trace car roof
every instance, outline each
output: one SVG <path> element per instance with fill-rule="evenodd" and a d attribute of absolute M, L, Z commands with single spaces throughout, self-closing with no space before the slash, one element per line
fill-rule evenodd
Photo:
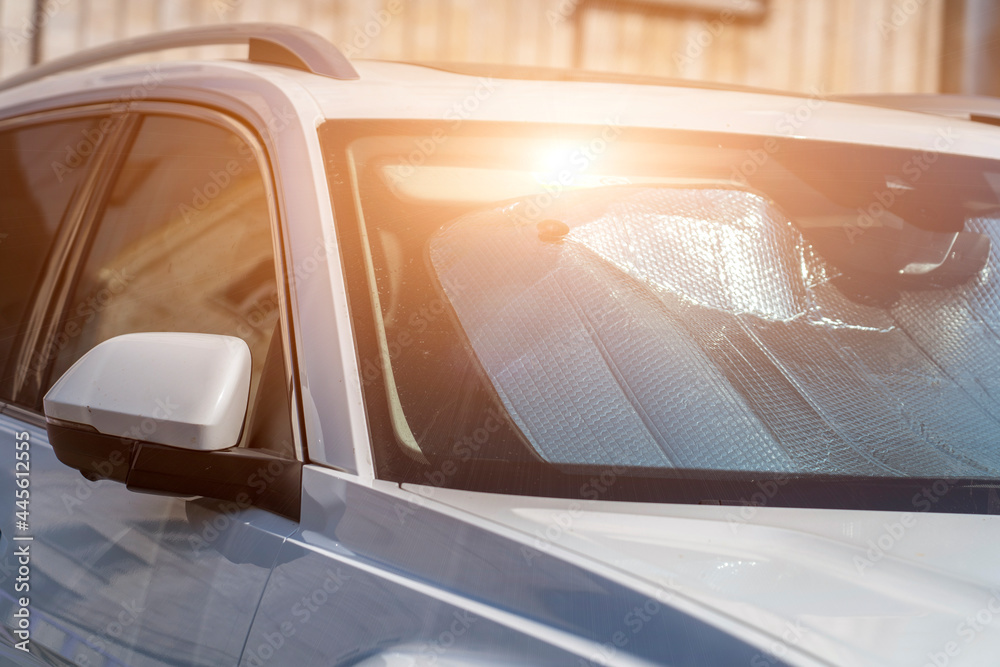
<path fill-rule="evenodd" d="M 494 65 L 430 64 L 359 60 L 347 64 L 355 78 L 336 78 L 289 66 L 279 58 L 267 61 L 209 60 L 175 61 L 153 65 L 101 66 L 97 69 L 60 73 L 4 90 L 0 81 L 0 109 L 20 111 L 47 104 L 77 104 L 133 88 L 147 78 L 152 67 L 163 81 L 154 94 L 183 100 L 187 90 L 198 103 L 227 97 L 243 101 L 252 90 L 263 97 L 308 95 L 317 105 L 320 119 L 404 119 L 440 121 L 447 129 L 468 121 L 612 125 L 814 139 L 870 145 L 891 146 L 994 158 L 1000 156 L 1000 134 L 996 128 L 953 118 L 842 101 L 819 90 L 803 94 L 604 73 Z"/>
<path fill-rule="evenodd" d="M 804 94 L 697 84 L 674 80 L 658 83 L 606 76 L 586 78 L 578 72 L 554 81 L 547 71 L 535 71 L 530 79 L 490 76 L 491 66 L 460 66 L 449 72 L 436 65 L 361 60 L 353 62 L 361 77 L 356 81 L 309 85 L 309 90 L 328 118 L 420 119 L 442 121 L 446 129 L 455 127 L 459 122 L 480 121 L 575 124 L 599 126 L 614 123 L 625 126 L 814 139 L 879 146 L 890 146 L 997 158 L 1000 154 L 1000 133 L 993 127 L 955 118 L 841 101 L 818 90 Z M 353 92 L 345 96 L 345 86 Z"/>
<path fill-rule="evenodd" d="M 741 85 L 681 78 L 582 69 L 488 63 L 397 61 L 406 64 L 410 64 L 442 71 L 470 76 L 518 80 L 596 82 L 638 85 L 667 86 L 695 89 L 725 90 L 801 97 L 801 93 Z"/>

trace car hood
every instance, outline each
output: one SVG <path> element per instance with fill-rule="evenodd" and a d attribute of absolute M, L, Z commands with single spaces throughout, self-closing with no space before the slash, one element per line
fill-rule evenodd
<path fill-rule="evenodd" d="M 676 604 L 700 607 L 721 625 L 743 627 L 769 655 L 795 664 L 817 662 L 841 665 L 994 665 L 1000 649 L 1000 517 L 933 513 L 934 491 L 914 499 L 914 512 L 889 512 L 736 506 L 676 505 L 520 497 L 419 487 L 421 497 L 476 516 L 480 522 L 525 543 L 529 551 L 554 554 L 639 588 L 655 587 Z"/>

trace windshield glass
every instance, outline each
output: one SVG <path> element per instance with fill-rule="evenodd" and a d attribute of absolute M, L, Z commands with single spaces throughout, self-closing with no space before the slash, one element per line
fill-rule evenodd
<path fill-rule="evenodd" d="M 993 239 L 1000 230 L 1000 164 L 986 159 L 773 137 L 639 130 L 609 122 L 600 128 L 536 127 L 470 123 L 447 131 L 432 123 L 328 123 L 321 132 L 328 158 L 379 477 L 428 485 L 547 495 L 740 504 L 768 482 L 786 489 L 766 499 L 774 504 L 887 508 L 906 505 L 922 485 L 940 481 L 951 495 L 939 508 L 977 512 L 1000 477 L 1000 296 Z"/>

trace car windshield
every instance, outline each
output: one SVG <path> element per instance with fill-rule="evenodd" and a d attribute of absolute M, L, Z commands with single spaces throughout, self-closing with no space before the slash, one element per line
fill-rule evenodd
<path fill-rule="evenodd" d="M 468 123 L 453 128 L 433 123 L 328 122 L 321 130 L 329 167 L 379 477 L 405 482 L 525 494 L 739 504 L 780 483 L 784 491 L 765 498 L 772 504 L 880 508 L 907 507 L 921 488 L 947 489 L 936 509 L 988 511 L 1000 473 L 1000 295 L 995 239 L 1000 233 L 1000 162 L 980 158 L 780 137 L 633 129 L 611 121 L 595 128 Z"/>

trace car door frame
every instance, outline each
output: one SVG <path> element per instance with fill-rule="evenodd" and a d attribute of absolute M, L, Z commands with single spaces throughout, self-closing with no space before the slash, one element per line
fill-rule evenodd
<path fill-rule="evenodd" d="M 41 396 L 55 378 L 47 377 L 41 381 L 36 395 L 24 396 L 26 375 L 32 360 L 58 332 L 82 262 L 86 259 L 89 240 L 99 227 L 108 196 L 119 176 L 133 139 L 144 115 L 169 115 L 220 126 L 243 139 L 259 167 L 267 196 L 273 259 L 278 295 L 279 326 L 275 332 L 279 335 L 289 392 L 291 431 L 296 460 L 305 462 L 301 410 L 290 301 L 287 249 L 281 215 L 283 199 L 280 194 L 272 162 L 263 139 L 251 125 L 233 113 L 178 101 L 151 100 L 127 103 L 97 102 L 78 106 L 34 111 L 0 120 L 0 129 L 11 129 L 78 117 L 106 117 L 116 119 L 111 130 L 103 137 L 84 177 L 84 186 L 73 195 L 66 209 L 68 218 L 58 229 L 38 287 L 31 296 L 25 320 L 32 329 L 30 338 L 19 339 L 12 351 L 10 362 L 20 369 L 12 402 L 0 400 L 0 415 L 44 430 L 46 422 L 40 408 Z M 49 375 L 54 359 L 46 359 L 44 374 Z M 285 538 L 292 530 L 282 530 Z M 227 515 L 230 525 L 236 521 Z"/>

